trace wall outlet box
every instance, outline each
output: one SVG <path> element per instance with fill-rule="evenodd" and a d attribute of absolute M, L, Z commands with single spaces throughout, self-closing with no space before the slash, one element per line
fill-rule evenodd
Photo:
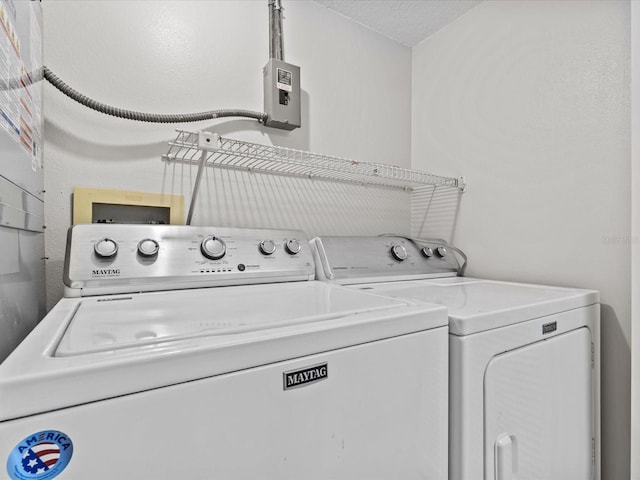
<path fill-rule="evenodd" d="M 287 130 L 292 130 L 301 126 L 300 71 L 300 67 L 272 58 L 263 69 L 264 83 L 264 110 L 268 117 L 265 122 L 266 126 Z"/>

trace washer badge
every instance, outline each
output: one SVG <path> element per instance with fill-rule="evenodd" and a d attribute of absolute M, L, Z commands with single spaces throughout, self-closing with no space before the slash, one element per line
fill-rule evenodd
<path fill-rule="evenodd" d="M 66 468 L 70 461 L 73 453 L 73 444 L 69 437 L 62 432 L 54 430 L 45 430 L 33 434 L 25 438 L 13 449 L 8 458 L 7 465 L 7 471 L 11 480 L 47 480 L 55 478 Z"/>

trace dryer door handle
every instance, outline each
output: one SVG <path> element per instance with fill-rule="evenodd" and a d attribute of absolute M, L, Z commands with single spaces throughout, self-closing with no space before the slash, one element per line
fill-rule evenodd
<path fill-rule="evenodd" d="M 495 480 L 516 480 L 517 462 L 517 442 L 515 437 L 505 433 L 502 433 L 496 440 L 494 449 L 495 463 Z"/>

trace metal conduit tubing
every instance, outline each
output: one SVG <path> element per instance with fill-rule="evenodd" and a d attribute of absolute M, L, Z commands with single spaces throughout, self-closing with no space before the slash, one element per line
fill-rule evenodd
<path fill-rule="evenodd" d="M 226 117 L 243 117 L 256 119 L 260 122 L 266 121 L 267 117 L 266 113 L 235 109 L 226 109 L 187 114 L 157 114 L 140 112 L 122 109 L 104 104 L 96 101 L 76 91 L 54 74 L 45 65 L 43 68 L 44 78 L 48 81 L 61 92 L 77 102 L 87 107 L 105 114 L 130 120 L 155 123 L 187 123 Z"/>
<path fill-rule="evenodd" d="M 283 55 L 282 28 L 281 4 L 280 0 L 268 0 L 269 12 L 269 24 L 270 44 L 269 57 L 282 61 L 284 56 Z"/>

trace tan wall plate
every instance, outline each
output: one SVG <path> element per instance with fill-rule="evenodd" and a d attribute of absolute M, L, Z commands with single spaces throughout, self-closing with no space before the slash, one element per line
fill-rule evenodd
<path fill-rule="evenodd" d="M 93 223 L 101 219 L 93 217 L 97 205 L 108 206 L 152 207 L 154 209 L 168 209 L 168 223 L 177 225 L 184 224 L 184 195 L 176 195 L 140 192 L 110 189 L 102 189 L 83 187 L 74 187 L 73 196 L 73 224 L 88 223 Z M 145 209 L 132 208 L 130 214 L 134 217 Z M 119 223 L 146 223 L 143 218 L 139 218 L 140 221 L 128 221 Z M 113 208 L 113 212 L 122 212 L 123 208 Z M 118 224 L 118 219 L 113 220 Z"/>

